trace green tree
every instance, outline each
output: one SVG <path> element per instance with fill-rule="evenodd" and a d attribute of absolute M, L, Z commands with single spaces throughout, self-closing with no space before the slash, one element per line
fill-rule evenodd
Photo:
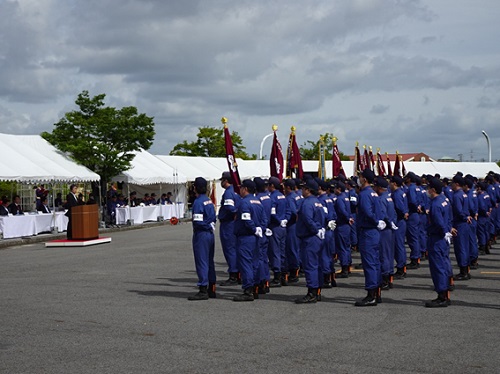
<path fill-rule="evenodd" d="M 105 93 L 90 98 L 88 91 L 82 91 L 75 102 L 79 110 L 68 112 L 56 125 L 52 133 L 44 132 L 40 135 L 60 150 L 66 153 L 78 163 L 85 166 L 101 176 L 103 194 L 106 190 L 105 185 L 112 177 L 130 168 L 134 156 L 131 152 L 138 150 L 142 148 L 146 150 L 151 147 L 155 135 L 153 117 L 149 117 L 144 114 L 139 114 L 137 108 L 132 106 L 119 109 L 104 106 Z"/>
<path fill-rule="evenodd" d="M 198 128 L 197 141 L 189 142 L 185 140 L 181 143 L 179 143 L 170 151 L 170 155 L 187 156 L 220 157 L 226 157 L 225 148 L 224 129 L 215 127 L 205 126 Z M 245 150 L 246 148 L 243 144 L 242 139 L 237 132 L 232 132 L 231 135 L 235 156 L 242 159 L 256 159 L 256 154 L 249 155 Z"/>
<path fill-rule="evenodd" d="M 300 153 L 303 160 L 319 160 L 319 145 L 320 141 L 319 139 L 316 141 L 307 140 L 300 148 Z M 333 148 L 333 139 L 334 135 L 327 133 L 319 137 L 323 137 L 326 150 L 325 155 L 325 160 L 331 160 L 332 156 Z M 344 154 L 343 152 L 339 151 L 340 159 L 345 161 L 349 161 L 349 157 Z"/>

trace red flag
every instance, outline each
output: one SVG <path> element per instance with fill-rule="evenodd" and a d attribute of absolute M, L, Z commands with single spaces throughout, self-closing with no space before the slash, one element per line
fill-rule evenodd
<path fill-rule="evenodd" d="M 224 125 L 225 149 L 226 153 L 226 157 L 228 164 L 229 172 L 231 175 L 235 192 L 239 194 L 239 187 L 241 182 L 238 170 L 237 165 L 236 159 L 234 155 L 234 151 L 232 141 L 227 125 L 227 120 L 224 116 L 221 121 Z"/>
<path fill-rule="evenodd" d="M 364 147 L 363 145 L 364 151 L 364 153 L 362 158 L 361 159 L 361 171 L 362 171 L 368 168 L 369 169 L 371 170 L 370 165 L 369 157 L 368 152 L 365 145 Z"/>
<path fill-rule="evenodd" d="M 281 146 L 277 137 L 276 131 L 277 127 L 273 126 L 274 135 L 273 140 L 271 153 L 270 160 L 270 175 L 273 177 L 277 177 L 280 181 L 282 180 L 284 163 L 282 150 Z"/>
<path fill-rule="evenodd" d="M 389 156 L 387 152 L 386 152 L 387 168 L 387 175 L 389 176 L 393 176 L 392 168 L 391 165 Z"/>
<path fill-rule="evenodd" d="M 216 191 L 216 185 L 215 181 L 212 181 L 210 196 L 210 199 L 214 205 L 215 206 L 217 206 Z"/>
<path fill-rule="evenodd" d="M 400 156 L 401 160 L 401 164 L 402 176 L 403 178 L 407 173 L 407 172 L 403 162 L 402 156 Z"/>
<path fill-rule="evenodd" d="M 356 143 L 355 150 L 355 159 L 353 165 L 354 170 L 353 171 L 353 175 L 355 176 L 359 174 L 363 169 L 362 168 L 362 162 L 359 148 L 358 143 Z"/>
<path fill-rule="evenodd" d="M 380 152 L 379 148 L 377 151 L 377 167 L 378 175 L 381 176 L 385 177 L 386 176 L 386 172 Z"/>
<path fill-rule="evenodd" d="M 343 168 L 338 149 L 336 142 L 336 138 L 333 138 L 333 143 L 332 164 L 332 175 L 334 178 L 340 175 L 346 176 L 345 172 Z"/>
<path fill-rule="evenodd" d="M 374 156 L 372 150 L 372 146 L 370 146 L 369 155 L 369 160 L 370 170 L 373 170 L 375 173 L 375 163 Z"/>
<path fill-rule="evenodd" d="M 287 170 L 286 174 L 288 178 L 291 178 L 294 172 L 295 176 L 301 179 L 303 178 L 303 173 L 302 162 L 300 152 L 296 140 L 295 132 L 296 128 L 292 125 L 288 144 L 287 155 Z"/>
<path fill-rule="evenodd" d="M 398 153 L 396 150 L 396 159 L 394 169 L 394 175 L 401 176 L 401 173 L 400 168 L 401 170 L 400 162 L 400 158 Z"/>

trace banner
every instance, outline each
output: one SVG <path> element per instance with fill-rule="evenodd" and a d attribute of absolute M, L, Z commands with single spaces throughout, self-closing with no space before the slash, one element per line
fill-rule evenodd
<path fill-rule="evenodd" d="M 296 142 L 295 130 L 296 130 L 295 126 L 292 126 L 288 144 L 287 155 L 287 169 L 286 174 L 287 178 L 293 178 L 293 177 L 301 179 L 303 178 L 303 173 L 302 162 L 299 148 Z"/>
<path fill-rule="evenodd" d="M 387 152 L 384 154 L 386 154 L 387 168 L 387 175 L 389 176 L 393 176 L 392 168 L 391 165 L 389 156 Z"/>
<path fill-rule="evenodd" d="M 224 126 L 225 149 L 226 153 L 226 157 L 230 174 L 232 179 L 235 192 L 239 194 L 239 187 L 241 183 L 240 176 L 239 177 L 238 167 L 234 153 L 233 145 L 232 141 L 227 124 L 227 120 L 224 116 L 221 120 Z"/>
<path fill-rule="evenodd" d="M 212 181 L 210 195 L 210 199 L 216 208 L 217 205 L 216 190 L 216 185 L 215 181 L 216 180 Z"/>
<path fill-rule="evenodd" d="M 356 142 L 354 155 L 353 170 L 353 176 L 357 176 L 362 170 L 362 165 L 360 152 L 358 142 Z"/>
<path fill-rule="evenodd" d="M 381 154 L 380 153 L 380 148 L 377 148 L 377 169 L 378 175 L 384 177 L 386 176 L 386 172 L 382 158 Z"/>
<path fill-rule="evenodd" d="M 270 159 L 270 175 L 277 178 L 281 181 L 283 177 L 283 169 L 284 163 L 282 150 L 281 146 L 277 137 L 276 131 L 278 127 L 275 125 L 272 126 L 274 134 L 271 152 Z"/>
<path fill-rule="evenodd" d="M 372 146 L 370 146 L 369 149 L 369 160 L 370 170 L 376 172 L 374 156 L 372 150 Z"/>
<path fill-rule="evenodd" d="M 318 172 L 318 176 L 321 180 L 325 180 L 326 179 L 325 160 L 325 154 L 326 148 L 324 142 L 324 138 L 320 136 L 319 145 L 319 161 Z"/>
<path fill-rule="evenodd" d="M 335 136 L 333 139 L 332 166 L 332 174 L 333 178 L 337 177 L 340 175 L 346 176 L 345 172 L 343 168 L 338 149 L 336 141 L 338 140 Z"/>
<path fill-rule="evenodd" d="M 371 169 L 369 165 L 370 165 L 369 157 L 366 145 L 363 145 L 364 151 L 363 155 L 361 158 L 361 171 L 362 171 L 368 168 Z"/>
<path fill-rule="evenodd" d="M 396 158 L 395 163 L 394 170 L 393 174 L 399 176 L 401 176 L 401 172 L 400 159 L 399 154 L 396 150 Z"/>

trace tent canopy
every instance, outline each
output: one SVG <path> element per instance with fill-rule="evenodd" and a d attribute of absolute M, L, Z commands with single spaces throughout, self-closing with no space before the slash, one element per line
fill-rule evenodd
<path fill-rule="evenodd" d="M 0 133 L 0 159 L 2 162 L 0 173 L 0 181 L 14 181 L 24 183 L 84 182 L 99 181 L 100 179 L 99 175 L 91 171 L 87 168 L 76 163 L 63 153 L 59 151 L 52 145 L 38 135 L 13 135 Z"/>

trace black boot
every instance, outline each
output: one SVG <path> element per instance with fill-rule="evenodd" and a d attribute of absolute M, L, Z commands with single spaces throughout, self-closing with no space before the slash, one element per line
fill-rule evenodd
<path fill-rule="evenodd" d="M 330 274 L 331 286 L 333 287 L 337 287 L 336 278 L 336 274 L 334 271 Z"/>
<path fill-rule="evenodd" d="M 390 289 L 389 280 L 389 275 L 383 275 L 382 278 L 382 282 L 381 289 L 384 290 L 388 290 Z"/>
<path fill-rule="evenodd" d="M 227 280 L 220 283 L 220 286 L 233 286 L 238 284 L 238 273 L 236 272 L 232 272 L 234 273 L 230 273 L 230 275 L 228 279 Z"/>
<path fill-rule="evenodd" d="M 260 287 L 260 285 L 254 285 L 253 288 L 253 295 L 254 299 L 259 299 Z"/>
<path fill-rule="evenodd" d="M 317 288 L 319 289 L 316 289 L 316 298 L 318 302 L 322 301 L 322 299 L 321 288 Z"/>
<path fill-rule="evenodd" d="M 281 286 L 288 286 L 288 274 L 286 272 L 282 272 L 281 275 L 280 282 L 281 280 Z"/>
<path fill-rule="evenodd" d="M 323 277 L 323 288 L 332 288 L 331 281 L 331 274 L 324 274 Z"/>
<path fill-rule="evenodd" d="M 204 300 L 208 300 L 209 298 L 207 287 L 208 286 L 199 286 L 199 292 L 196 294 L 187 298 L 191 301 Z"/>
<path fill-rule="evenodd" d="M 368 306 L 376 306 L 377 304 L 377 289 L 372 289 L 374 290 L 368 290 L 368 292 L 367 296 L 363 299 L 359 301 L 356 301 L 355 306 L 363 307 Z"/>
<path fill-rule="evenodd" d="M 492 252 L 490 252 L 491 247 L 490 243 L 488 243 L 484 248 L 485 254 L 488 255 Z"/>
<path fill-rule="evenodd" d="M 480 245 L 479 248 L 479 255 L 485 255 L 486 253 L 485 247 L 484 245 Z"/>
<path fill-rule="evenodd" d="M 308 293 L 303 297 L 295 300 L 295 303 L 299 304 L 316 303 L 317 301 L 317 289 L 309 288 L 308 289 Z"/>
<path fill-rule="evenodd" d="M 455 287 L 454 281 L 454 277 L 452 276 L 449 277 L 449 282 L 448 291 L 454 291 Z"/>
<path fill-rule="evenodd" d="M 430 301 L 426 301 L 425 306 L 429 308 L 446 307 L 451 304 L 449 297 L 449 292 L 445 291 L 446 292 L 442 292 L 438 293 L 438 297 L 435 299 Z"/>
<path fill-rule="evenodd" d="M 378 287 L 376 291 L 376 302 L 378 303 L 382 303 L 381 291 L 382 291 L 381 287 Z"/>
<path fill-rule="evenodd" d="M 274 275 L 274 279 L 270 282 L 269 287 L 273 288 L 276 287 L 281 287 L 281 272 L 275 272 Z"/>
<path fill-rule="evenodd" d="M 397 270 L 395 274 L 394 273 L 394 278 L 397 279 L 404 279 L 406 276 L 406 266 L 401 267 L 403 268 L 397 268 Z"/>
<path fill-rule="evenodd" d="M 475 270 L 479 268 L 478 260 L 477 258 L 472 260 L 471 261 L 470 268 Z"/>
<path fill-rule="evenodd" d="M 244 290 L 243 294 L 236 296 L 232 300 L 238 302 L 243 301 L 254 301 L 254 299 L 253 288 L 248 288 Z"/>
<path fill-rule="evenodd" d="M 460 267 L 460 272 L 454 278 L 455 280 L 460 281 L 465 281 L 470 279 L 470 275 L 468 272 L 468 267 Z"/>
<path fill-rule="evenodd" d="M 299 269 L 292 269 L 291 268 L 290 273 L 288 280 L 289 283 L 295 283 L 299 282 L 299 278 L 298 273 L 299 275 Z"/>
<path fill-rule="evenodd" d="M 262 281 L 259 283 L 258 290 L 258 294 L 266 294 L 265 286 L 266 282 Z"/>
<path fill-rule="evenodd" d="M 411 270 L 418 269 L 420 266 L 420 259 L 411 259 L 411 260 L 410 264 L 407 265 L 407 269 Z"/>
<path fill-rule="evenodd" d="M 336 278 L 348 278 L 349 276 L 349 266 L 342 266 L 342 271 L 336 274 Z"/>
<path fill-rule="evenodd" d="M 214 283 L 209 283 L 208 292 L 209 299 L 210 298 L 216 298 L 216 284 Z"/>

